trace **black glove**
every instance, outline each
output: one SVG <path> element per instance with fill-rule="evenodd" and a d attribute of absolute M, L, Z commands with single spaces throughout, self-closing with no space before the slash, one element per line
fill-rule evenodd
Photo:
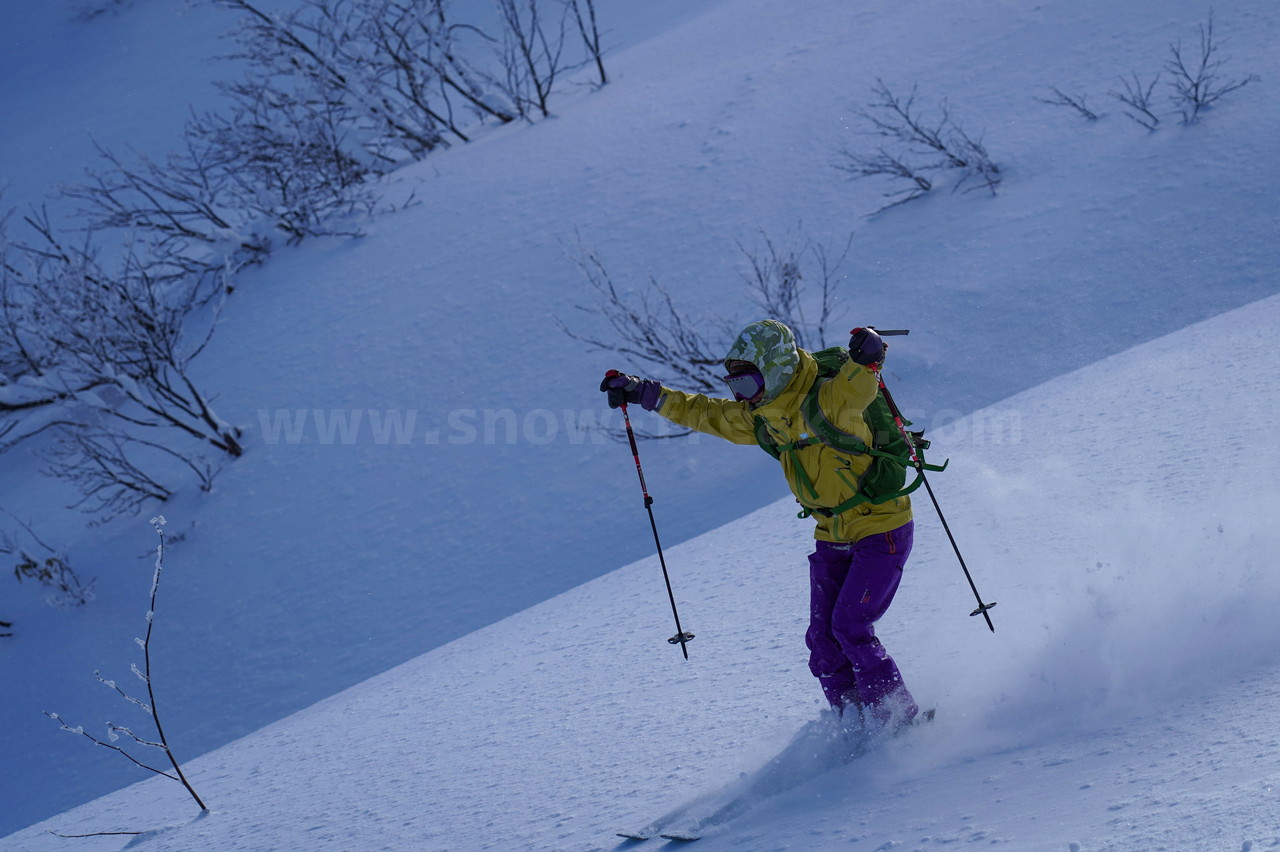
<path fill-rule="evenodd" d="M 850 358 L 856 363 L 865 366 L 876 366 L 882 363 L 884 358 L 887 347 L 880 336 L 874 329 L 858 327 L 852 330 L 849 345 Z"/>
<path fill-rule="evenodd" d="M 615 371 L 610 371 L 601 383 L 600 390 L 608 394 L 608 407 L 615 409 L 625 404 L 639 404 L 646 410 L 652 411 L 657 407 L 661 396 L 661 383 L 654 380 L 644 380 Z"/>

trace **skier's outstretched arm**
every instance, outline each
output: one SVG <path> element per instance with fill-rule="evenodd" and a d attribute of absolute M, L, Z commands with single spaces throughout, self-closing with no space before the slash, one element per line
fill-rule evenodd
<path fill-rule="evenodd" d="M 623 404 L 638 404 L 646 410 L 655 411 L 678 425 L 741 444 L 755 444 L 754 420 L 747 403 L 678 391 L 661 386 L 659 382 L 613 372 L 601 384 L 600 390 L 607 393 L 610 407 L 616 408 Z"/>
<path fill-rule="evenodd" d="M 656 410 L 662 416 L 681 426 L 728 440 L 734 443 L 747 445 L 756 444 L 754 417 L 747 402 L 711 397 L 664 388 L 661 404 Z"/>

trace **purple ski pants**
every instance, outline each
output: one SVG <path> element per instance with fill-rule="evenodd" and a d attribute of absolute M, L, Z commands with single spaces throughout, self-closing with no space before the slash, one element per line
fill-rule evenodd
<path fill-rule="evenodd" d="M 816 542 L 816 551 L 810 555 L 811 579 L 811 618 L 806 640 L 810 653 L 810 669 L 821 685 L 830 704 L 839 711 L 850 705 L 860 706 L 884 723 L 895 717 L 909 722 L 918 712 L 896 666 L 875 635 L 872 625 L 884 615 L 896 594 L 913 541 L 913 522 L 886 533 L 875 534 L 853 543 Z"/>

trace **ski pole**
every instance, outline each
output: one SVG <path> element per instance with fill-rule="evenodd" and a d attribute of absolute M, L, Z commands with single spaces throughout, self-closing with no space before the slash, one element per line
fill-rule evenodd
<path fill-rule="evenodd" d="M 676 635 L 668 639 L 669 644 L 680 644 L 685 660 L 689 659 L 687 642 L 694 638 L 694 634 L 686 632 L 682 629 L 668 571 L 660 542 L 652 507 L 653 499 L 648 492 L 638 452 L 638 447 L 627 409 L 627 405 L 624 401 L 620 406 L 623 416 L 626 430 L 637 472 L 644 500 L 644 504 L 648 514 L 677 630 Z M 608 370 L 606 379 L 622 374 L 616 370 Z"/>
<path fill-rule="evenodd" d="M 989 614 L 990 609 L 996 606 L 996 602 L 984 603 L 936 497 L 926 477 L 923 460 L 917 450 L 915 442 L 908 431 L 902 415 L 886 385 L 879 370 L 875 370 L 879 388 L 889 408 L 898 429 L 908 446 L 912 463 L 916 468 L 937 513 L 978 604 L 977 609 L 970 613 L 971 617 L 981 614 L 992 633 L 996 630 Z M 904 334 L 909 333 L 905 330 L 892 332 L 878 332 L 882 336 L 889 334 Z"/>

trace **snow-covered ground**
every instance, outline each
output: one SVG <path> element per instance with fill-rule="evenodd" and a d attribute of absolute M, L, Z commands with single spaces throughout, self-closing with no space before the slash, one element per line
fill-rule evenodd
<path fill-rule="evenodd" d="M 1271 337 L 1280 317 L 1278 296 L 1110 358 L 976 413 L 934 436 L 952 463 L 933 483 L 985 596 L 997 600 L 994 635 L 968 614 L 973 600 L 931 508 L 918 502 L 918 542 L 898 600 L 879 630 L 922 702 L 939 708 L 935 723 L 755 808 L 700 843 L 706 849 L 942 849 L 973 845 L 1021 850 L 1264 849 L 1280 846 L 1280 740 L 1269 720 L 1280 693 L 1276 504 L 1269 404 L 1280 391 Z M 633 846 L 613 836 L 761 763 L 819 709 L 804 661 L 807 527 L 782 500 L 669 551 L 684 622 L 695 634 L 688 663 L 665 640 L 672 630 L 656 558 L 646 558 L 460 639 L 187 764 L 188 775 L 212 811 L 201 818 L 178 784 L 161 779 L 140 783 L 9 837 L 3 849 L 58 850 L 68 842 L 44 832 L 151 831 L 139 849 L 599 850 Z M 125 848 L 119 836 L 75 841 L 90 850 Z M 989 425 L 996 419 L 1018 427 L 994 441 Z M 616 515 L 619 523 L 644 521 L 639 506 Z M 1220 353 L 1215 367 L 1205 367 L 1204 351 Z"/>
<path fill-rule="evenodd" d="M 1274 753 L 1263 720 L 1275 647 L 1267 573 L 1275 460 L 1263 430 L 1273 408 L 1270 301 L 1183 333 L 1183 327 L 1278 292 L 1280 252 L 1277 80 L 1280 10 L 1261 0 L 1214 5 L 1230 74 L 1261 76 L 1195 124 L 1144 132 L 1104 96 L 1122 73 L 1155 74 L 1175 39 L 1191 45 L 1209 10 L 1201 2 L 982 4 L 812 2 L 784 11 L 762 0 L 641 4 L 599 3 L 615 44 L 609 87 L 566 95 L 552 121 L 497 130 L 394 175 L 388 197 L 416 193 L 423 203 L 373 221 L 364 240 L 309 242 L 245 276 L 198 371 L 250 444 L 209 495 L 184 493 L 162 508 L 175 535 L 160 606 L 158 697 L 181 757 L 275 726 L 191 763 L 216 813 L 174 835 L 175 848 L 199 848 L 188 832 L 210 832 L 209 848 L 349 847 L 404 848 L 608 848 L 608 833 L 753 764 L 817 711 L 798 632 L 806 526 L 793 520 L 771 460 L 708 440 L 646 443 L 645 469 L 696 641 L 686 665 L 665 645 L 666 600 L 651 560 L 609 574 L 652 548 L 626 450 L 579 429 L 606 416 L 594 387 L 613 358 L 587 354 L 555 328 L 589 298 L 565 248 L 580 233 L 627 285 L 654 275 L 690 307 L 747 322 L 739 245 L 801 233 L 831 247 L 851 237 L 839 322 L 912 327 L 911 338 L 893 342 L 890 379 L 917 421 L 933 428 L 955 463 L 936 485 L 988 595 L 1000 601 L 994 638 L 966 618 L 968 592 L 925 506 L 910 581 L 884 627 L 920 692 L 942 710 L 936 728 L 841 773 L 824 792 L 833 811 L 800 797 L 728 838 L 812 846 L 882 835 L 902 844 L 1021 837 L 1014 849 L 1148 837 L 1169 848 L 1264 846 L 1277 834 L 1238 815 L 1276 822 Z M 41 709 L 96 726 L 122 709 L 90 673 L 126 677 L 151 575 L 147 518 L 86 531 L 28 456 L 5 456 L 1 505 L 32 523 L 98 582 L 98 601 L 79 611 L 46 608 L 41 590 L 10 585 L 0 602 L 17 635 L 0 641 L 3 729 L 0 832 L 14 830 L 137 779 L 135 768 L 56 730 Z M 0 176 L 17 204 L 88 165 L 87 137 L 159 151 L 214 72 L 186 61 L 217 53 L 211 10 L 141 1 L 78 23 L 39 3 L 6 12 Z M 841 148 L 873 146 L 852 117 L 878 76 L 932 108 L 941 98 L 1005 169 L 999 196 L 940 192 L 870 220 L 879 189 L 848 182 L 831 166 Z M 185 804 L 151 784 L 119 793 L 112 826 L 145 829 L 180 821 Z M 1034 100 L 1055 85 L 1106 105 L 1096 124 Z M 380 439 L 372 419 L 415 415 L 410 443 Z M 322 427 L 361 414 L 353 442 L 324 439 Z M 111 827 L 96 809 L 57 822 L 59 830 Z M 476 634 L 471 632 L 562 592 L 566 594 Z M 409 660 L 356 692 L 326 697 Z M 302 411 L 300 442 L 283 429 Z"/>

